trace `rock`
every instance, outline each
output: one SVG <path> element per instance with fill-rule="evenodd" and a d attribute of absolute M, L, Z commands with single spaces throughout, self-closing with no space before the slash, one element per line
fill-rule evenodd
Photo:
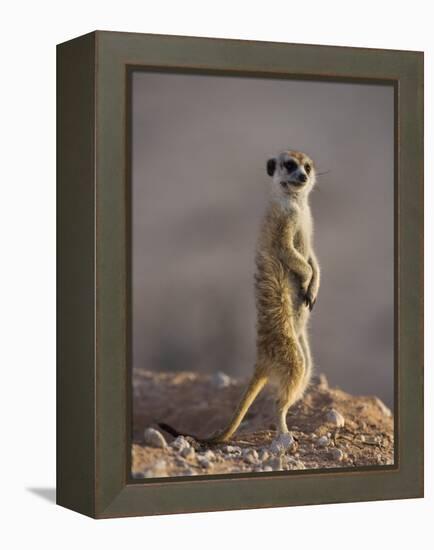
<path fill-rule="evenodd" d="M 316 441 L 316 445 L 323 448 L 329 445 L 330 443 L 330 441 L 328 437 L 326 436 L 320 436 Z"/>
<path fill-rule="evenodd" d="M 384 415 L 390 418 L 391 416 L 392 418 L 392 412 L 379 398 L 375 397 L 374 400 L 375 403 Z"/>
<path fill-rule="evenodd" d="M 231 385 L 232 384 L 232 380 L 228 375 L 221 371 L 217 372 L 211 376 L 211 382 L 216 388 L 221 389 L 225 388 Z"/>
<path fill-rule="evenodd" d="M 189 446 L 190 447 L 184 447 L 180 452 L 181 456 L 185 458 L 186 459 L 190 460 L 194 458 L 196 453 L 195 454 L 195 450 L 193 447 Z"/>
<path fill-rule="evenodd" d="M 145 445 L 157 448 L 163 448 L 167 447 L 166 441 L 163 435 L 157 430 L 153 428 L 146 428 L 144 432 L 144 441 Z"/>
<path fill-rule="evenodd" d="M 222 448 L 223 452 L 225 452 L 229 454 L 241 454 L 241 448 L 236 446 L 228 445 L 227 445 Z"/>
<path fill-rule="evenodd" d="M 197 456 L 197 460 L 200 466 L 207 469 L 213 466 L 211 462 L 206 456 L 202 455 L 195 455 Z"/>
<path fill-rule="evenodd" d="M 262 471 L 265 472 L 273 471 L 273 470 L 272 466 L 268 465 L 266 465 L 262 467 Z"/>
<path fill-rule="evenodd" d="M 269 457 L 270 456 L 268 450 L 264 448 L 263 448 L 258 451 L 258 459 L 262 462 L 266 461 Z"/>
<path fill-rule="evenodd" d="M 269 459 L 264 466 L 264 467 L 268 466 L 269 468 L 270 466 L 273 471 L 278 471 L 283 469 L 282 459 L 281 455 L 279 455 Z"/>
<path fill-rule="evenodd" d="M 245 461 L 251 464 L 253 464 L 257 463 L 258 459 L 258 452 L 254 449 L 244 449 L 242 453 L 242 456 Z"/>
<path fill-rule="evenodd" d="M 344 454 L 340 449 L 336 448 L 332 448 L 330 451 L 330 453 L 333 459 L 338 461 L 342 461 L 344 457 Z"/>
<path fill-rule="evenodd" d="M 326 417 L 326 422 L 332 424 L 337 427 L 344 427 L 345 423 L 345 420 L 343 416 L 338 411 L 334 409 L 331 409 L 327 412 Z"/>
<path fill-rule="evenodd" d="M 313 377 L 312 378 L 312 384 L 316 385 L 319 389 L 323 389 L 324 390 L 328 389 L 329 386 L 328 381 L 325 375 L 324 374 L 320 374 Z"/>
<path fill-rule="evenodd" d="M 170 443 L 170 446 L 179 451 L 182 451 L 183 449 L 190 448 L 191 446 L 189 442 L 184 436 L 180 435 Z"/>
<path fill-rule="evenodd" d="M 285 457 L 283 463 L 284 467 L 289 470 L 302 470 L 306 469 L 306 468 L 303 462 L 299 460 L 297 460 L 291 457 Z"/>
<path fill-rule="evenodd" d="M 203 456 L 209 460 L 210 461 L 212 461 L 216 459 L 216 457 L 215 453 L 211 450 L 208 450 L 203 453 Z"/>
<path fill-rule="evenodd" d="M 271 453 L 275 454 L 284 453 L 289 450 L 295 445 L 295 441 L 292 435 L 288 433 L 282 433 L 275 439 L 271 443 L 269 448 Z"/>

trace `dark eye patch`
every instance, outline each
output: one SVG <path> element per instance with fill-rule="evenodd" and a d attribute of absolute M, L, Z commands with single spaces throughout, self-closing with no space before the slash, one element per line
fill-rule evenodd
<path fill-rule="evenodd" d="M 298 167 L 297 163 L 293 160 L 288 160 L 284 162 L 283 161 L 283 166 L 288 170 L 286 171 L 291 172 L 297 169 Z"/>
<path fill-rule="evenodd" d="M 311 172 L 311 168 L 312 168 L 310 164 L 306 163 L 304 167 L 307 174 L 309 174 Z"/>

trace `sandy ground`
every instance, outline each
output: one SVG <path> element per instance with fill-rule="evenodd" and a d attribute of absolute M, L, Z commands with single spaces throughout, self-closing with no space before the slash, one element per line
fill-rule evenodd
<path fill-rule="evenodd" d="M 277 439 L 274 410 L 274 396 L 271 388 L 266 387 L 251 408 L 237 433 L 228 444 L 206 446 L 189 437 L 173 437 L 158 427 L 159 422 L 169 423 L 180 432 L 203 437 L 211 435 L 223 427 L 229 418 L 248 381 L 230 378 L 223 373 L 207 375 L 190 372 L 170 373 L 156 373 L 141 369 L 133 369 L 133 422 L 132 477 L 137 478 L 222 474 L 284 470 L 304 470 L 345 467 L 392 465 L 394 460 L 393 414 L 376 396 L 352 396 L 337 388 L 330 388 L 324 376 L 315 377 L 303 400 L 289 411 L 287 421 L 292 436 Z"/>

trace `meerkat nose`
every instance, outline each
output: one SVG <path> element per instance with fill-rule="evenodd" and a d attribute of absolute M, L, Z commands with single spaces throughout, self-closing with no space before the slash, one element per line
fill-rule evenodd
<path fill-rule="evenodd" d="M 308 181 L 307 180 L 307 176 L 304 174 L 300 174 L 298 177 L 299 181 L 304 182 Z"/>

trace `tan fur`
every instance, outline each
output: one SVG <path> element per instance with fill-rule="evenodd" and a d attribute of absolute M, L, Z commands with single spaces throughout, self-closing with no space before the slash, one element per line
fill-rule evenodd
<path fill-rule="evenodd" d="M 253 375 L 227 427 L 214 437 L 200 440 L 204 443 L 216 443 L 226 441 L 235 433 L 252 403 L 265 385 L 269 382 L 275 386 L 277 397 L 277 416 L 279 432 L 288 432 L 286 421 L 287 409 L 302 397 L 311 377 L 312 363 L 307 331 L 307 322 L 318 293 L 320 276 L 318 263 L 312 248 L 312 221 L 308 196 L 315 183 L 315 170 L 311 159 L 302 152 L 284 151 L 271 161 L 274 167 L 269 204 L 259 233 L 256 256 L 255 291 L 257 314 L 257 358 Z M 174 436 L 180 434 L 166 424 L 159 425 Z M 296 161 L 296 171 L 284 166 L 286 161 Z M 305 181 L 301 184 L 300 177 L 305 177 Z"/>
<path fill-rule="evenodd" d="M 311 376 L 312 364 L 307 332 L 309 308 L 315 302 L 319 286 L 319 267 L 312 249 L 312 220 L 307 196 L 315 182 L 315 175 L 312 161 L 304 153 L 287 151 L 280 155 L 289 156 L 300 164 L 309 162 L 312 168 L 307 184 L 301 188 L 281 189 L 280 180 L 284 171 L 278 165 L 273 180 L 274 190 L 259 234 L 256 258 L 255 290 L 257 313 L 257 359 L 253 376 L 227 428 L 207 442 L 225 442 L 234 434 L 251 404 L 268 381 L 276 387 L 278 427 L 281 432 L 287 432 L 286 415 L 289 407 L 302 397 Z"/>

